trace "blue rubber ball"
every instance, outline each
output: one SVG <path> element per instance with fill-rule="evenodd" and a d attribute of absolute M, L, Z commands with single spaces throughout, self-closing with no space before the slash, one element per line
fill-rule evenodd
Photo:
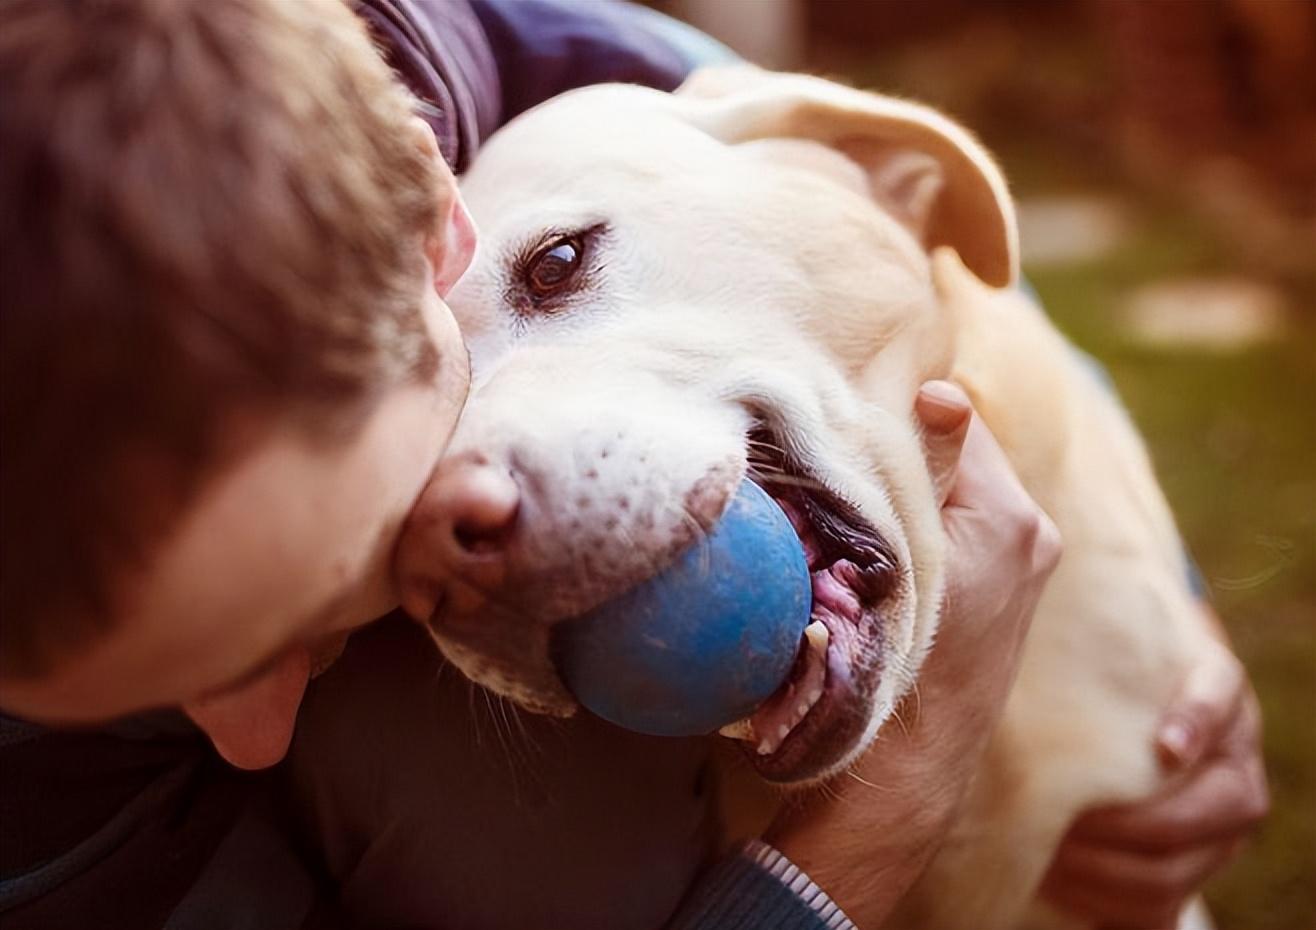
<path fill-rule="evenodd" d="M 679 556 L 672 565 L 639 586 L 581 616 L 564 622 L 556 633 L 555 652 L 562 679 L 582 705 L 600 717 L 636 732 L 666 736 L 703 735 L 750 714 L 787 679 L 812 609 L 810 575 L 800 541 L 782 510 L 760 487 L 746 479 L 713 532 Z"/>

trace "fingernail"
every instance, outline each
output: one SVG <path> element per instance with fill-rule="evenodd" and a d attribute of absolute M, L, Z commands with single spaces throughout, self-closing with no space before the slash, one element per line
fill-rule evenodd
<path fill-rule="evenodd" d="M 1163 762 L 1179 768 L 1189 763 L 1194 753 L 1195 734 L 1193 728 L 1183 721 L 1171 721 L 1164 726 L 1159 735 L 1158 742 L 1162 750 Z"/>
<path fill-rule="evenodd" d="M 942 380 L 935 380 L 924 383 L 919 390 L 916 405 L 920 418 L 927 427 L 946 432 L 950 432 L 958 428 L 970 414 L 971 405 L 963 390 L 953 383 Z"/>

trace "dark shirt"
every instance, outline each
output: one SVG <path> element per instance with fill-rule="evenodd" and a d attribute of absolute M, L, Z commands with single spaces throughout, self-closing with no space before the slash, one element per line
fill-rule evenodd
<path fill-rule="evenodd" d="M 7 928 L 162 927 L 229 834 L 247 814 L 261 780 L 230 770 L 210 750 L 203 736 L 179 716 L 161 715 L 95 731 L 52 731 L 0 717 L 0 926 Z"/>
<path fill-rule="evenodd" d="M 425 105 L 424 112 L 438 138 L 441 152 L 456 172 L 464 172 L 480 143 L 496 128 L 536 104 L 572 88 L 606 82 L 637 83 L 665 90 L 674 89 L 697 62 L 730 53 L 696 32 L 642 8 L 619 3 L 566 0 L 357 0 L 356 7 L 382 44 L 386 59 Z"/>

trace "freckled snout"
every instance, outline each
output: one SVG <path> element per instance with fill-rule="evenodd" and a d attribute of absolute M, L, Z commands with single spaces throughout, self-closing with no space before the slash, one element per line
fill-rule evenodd
<path fill-rule="evenodd" d="M 521 491 L 509 468 L 475 453 L 444 460 L 421 495 L 400 544 L 397 565 L 403 608 L 415 619 L 428 622 L 456 582 L 482 589 L 492 589 L 506 580 L 508 556 L 517 527 L 521 503 Z"/>
<path fill-rule="evenodd" d="M 467 676 L 534 709 L 567 714 L 576 706 L 552 665 L 551 641 L 556 624 L 601 604 L 663 569 L 688 545 L 717 522 L 744 475 L 744 412 L 738 405 L 693 404 L 668 385 L 631 367 L 619 373 L 599 363 L 600 354 L 541 350 L 518 353 L 475 391 L 448 450 L 410 515 L 393 560 L 403 608 L 426 625 L 440 649 Z"/>

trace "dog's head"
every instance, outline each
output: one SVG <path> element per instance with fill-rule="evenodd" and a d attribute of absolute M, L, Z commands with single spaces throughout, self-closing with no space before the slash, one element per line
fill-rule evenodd
<path fill-rule="evenodd" d="M 707 75 L 674 96 L 622 85 L 578 90 L 529 112 L 492 138 L 462 187 L 482 236 L 476 262 L 449 299 L 470 347 L 474 381 L 469 407 L 401 546 L 398 568 L 407 610 L 428 623 L 442 650 L 471 678 L 536 710 L 569 715 L 577 706 L 553 668 L 553 626 L 651 575 L 718 518 L 743 476 L 753 476 L 781 502 L 804 542 L 814 580 L 815 614 L 830 635 L 825 654 L 802 649 L 796 673 L 826 676 L 777 704 L 776 716 L 755 723 L 755 764 L 772 780 L 799 781 L 830 775 L 861 752 L 912 681 L 933 635 L 942 592 L 943 538 L 911 406 L 919 383 L 950 370 L 954 323 L 933 292 L 929 250 L 951 246 L 977 276 L 998 286 L 1014 279 L 1016 252 L 1012 210 L 1001 178 L 976 142 L 933 111 L 811 78 L 748 71 Z"/>

